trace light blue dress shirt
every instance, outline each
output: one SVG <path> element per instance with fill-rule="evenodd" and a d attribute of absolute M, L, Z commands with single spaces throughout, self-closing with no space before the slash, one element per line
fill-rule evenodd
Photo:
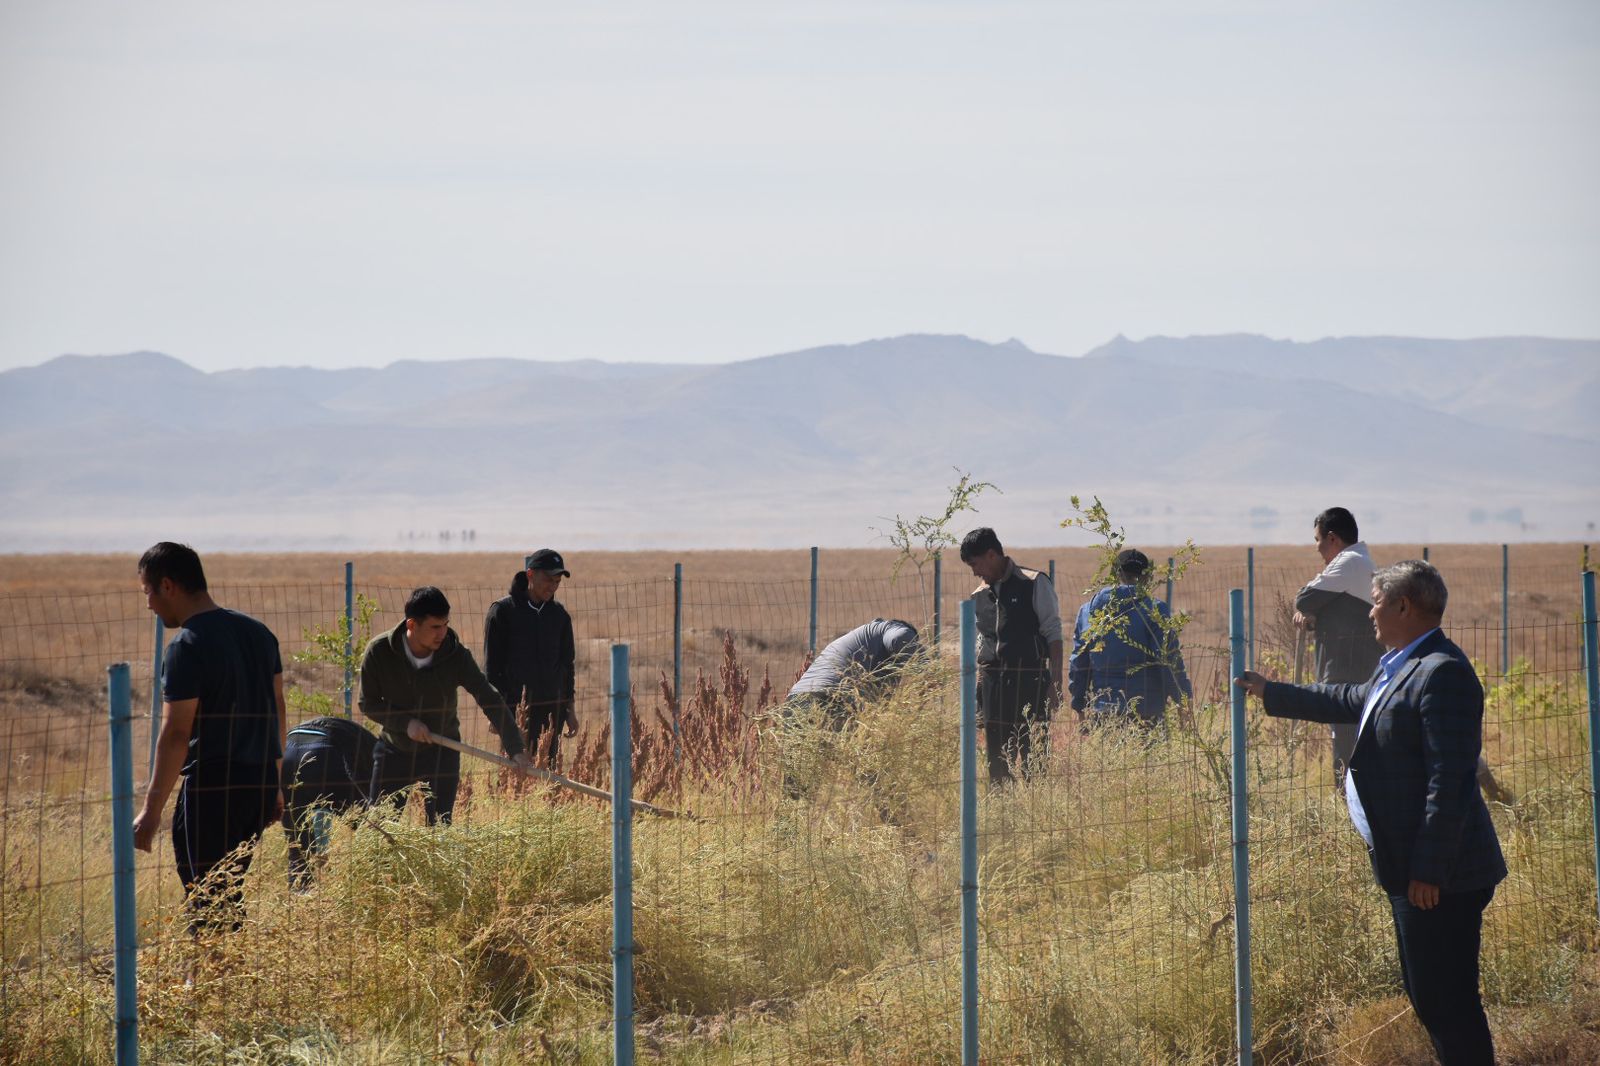
<path fill-rule="evenodd" d="M 1380 660 L 1378 668 L 1379 675 L 1365 703 L 1358 727 L 1357 744 L 1369 718 L 1393 678 L 1418 646 L 1439 629 L 1434 627 L 1403 648 L 1385 654 Z M 1353 774 L 1346 771 L 1344 786 L 1349 811 L 1353 824 L 1369 848 L 1374 844 L 1372 832 L 1354 783 Z"/>

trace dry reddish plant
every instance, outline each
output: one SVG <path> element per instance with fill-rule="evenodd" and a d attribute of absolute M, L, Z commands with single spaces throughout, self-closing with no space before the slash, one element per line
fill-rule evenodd
<path fill-rule="evenodd" d="M 640 714 L 638 697 L 630 697 L 634 797 L 648 801 L 664 796 L 682 797 L 686 784 L 698 786 L 714 783 L 732 787 L 736 795 L 748 797 L 761 791 L 760 736 L 767 713 L 778 701 L 769 673 L 765 672 L 752 698 L 750 673 L 740 665 L 734 634 L 724 634 L 722 659 L 714 677 L 698 671 L 685 700 L 679 701 L 664 670 L 659 676 L 657 700 L 647 716 Z M 563 756 L 561 771 L 576 780 L 609 787 L 611 723 L 605 722 L 596 730 L 586 730 Z M 541 761 L 549 753 L 541 746 Z"/>

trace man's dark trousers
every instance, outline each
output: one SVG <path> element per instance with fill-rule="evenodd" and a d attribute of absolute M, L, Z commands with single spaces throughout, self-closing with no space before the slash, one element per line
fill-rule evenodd
<path fill-rule="evenodd" d="M 1493 888 L 1441 893 L 1438 905 L 1427 911 L 1413 906 L 1405 894 L 1391 894 L 1389 898 L 1395 922 L 1403 982 L 1419 1021 L 1424 1025 L 1443 1066 L 1488 1066 L 1494 1062 L 1492 1040 L 1479 991 L 1479 957 L 1483 911 L 1494 894 Z"/>
<path fill-rule="evenodd" d="M 1010 767 L 1013 762 L 1022 768 L 1025 777 L 1031 776 L 1031 763 L 1046 756 L 1050 711 L 1048 702 L 1051 685 L 1048 669 L 1034 666 L 1010 667 L 997 665 L 982 667 L 978 686 L 979 710 L 984 724 L 987 761 L 992 785 L 1005 784 L 1015 779 Z M 1042 751 L 1036 756 L 1032 746 L 1037 732 Z"/>
<path fill-rule="evenodd" d="M 320 850 L 318 816 L 344 812 L 365 801 L 364 789 L 370 782 L 358 779 L 347 754 L 323 738 L 290 732 L 286 746 L 282 770 L 285 800 L 282 822 L 288 842 L 288 866 L 290 887 L 305 888 L 310 884 L 311 862 Z"/>
<path fill-rule="evenodd" d="M 195 933 L 217 929 L 237 929 L 242 921 L 243 879 L 253 858 L 254 843 L 275 816 L 280 791 L 277 762 L 259 764 L 224 762 L 196 764 L 182 777 L 171 826 L 174 855 L 191 917 L 190 928 Z M 220 867 L 223 880 L 209 885 L 202 884 Z"/>
<path fill-rule="evenodd" d="M 394 794 L 400 790 L 417 783 L 428 785 L 424 806 L 428 825 L 451 822 L 459 784 L 460 754 L 452 749 L 430 744 L 418 744 L 413 752 L 402 751 L 380 739 L 374 749 L 373 775 L 368 794 L 398 804 Z"/>

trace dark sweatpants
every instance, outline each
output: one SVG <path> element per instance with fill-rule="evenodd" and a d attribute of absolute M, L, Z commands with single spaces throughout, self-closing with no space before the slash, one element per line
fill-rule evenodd
<path fill-rule="evenodd" d="M 403 802 L 395 793 L 412 785 L 420 783 L 426 785 L 425 811 L 428 824 L 450 823 L 459 785 L 460 754 L 454 750 L 431 744 L 418 744 L 413 752 L 401 751 L 380 738 L 375 747 L 373 769 L 369 792 L 377 801 L 387 799 L 397 807 Z"/>
<path fill-rule="evenodd" d="M 1048 755 L 1049 699 L 1051 684 L 1048 669 L 1042 666 L 1006 668 L 983 666 L 978 683 L 978 711 L 984 724 L 987 758 L 991 784 L 1004 784 L 1013 780 L 1012 763 L 1022 768 L 1025 777 L 1030 777 Z M 1039 751 L 1034 750 L 1035 738 L 1040 743 Z"/>
<path fill-rule="evenodd" d="M 322 820 L 332 813 L 341 813 L 365 801 L 368 781 L 359 779 L 348 754 L 321 737 L 304 735 L 291 731 L 285 749 L 282 771 L 286 798 L 282 823 L 288 842 L 288 868 L 291 888 L 305 888 L 310 881 L 310 861 L 324 849 Z"/>
<path fill-rule="evenodd" d="M 172 842 L 179 876 L 185 890 L 192 933 L 213 929 L 238 929 L 243 919 L 243 878 L 250 865 L 256 840 L 276 815 L 279 787 L 277 763 L 229 763 L 196 764 L 181 780 L 172 822 Z M 218 880 L 203 885 L 214 874 Z"/>

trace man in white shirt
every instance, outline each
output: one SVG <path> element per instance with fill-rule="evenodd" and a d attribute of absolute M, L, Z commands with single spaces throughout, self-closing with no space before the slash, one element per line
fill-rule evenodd
<path fill-rule="evenodd" d="M 1369 620 L 1374 565 L 1366 545 L 1360 541 L 1357 523 L 1351 512 L 1342 507 L 1330 507 L 1316 516 L 1313 523 L 1315 546 L 1326 567 L 1300 590 L 1295 599 L 1294 625 L 1315 635 L 1316 681 L 1325 684 L 1364 682 L 1371 677 L 1382 651 Z M 1349 723 L 1332 725 L 1335 775 L 1341 775 L 1350 758 L 1355 738 L 1355 727 Z"/>

